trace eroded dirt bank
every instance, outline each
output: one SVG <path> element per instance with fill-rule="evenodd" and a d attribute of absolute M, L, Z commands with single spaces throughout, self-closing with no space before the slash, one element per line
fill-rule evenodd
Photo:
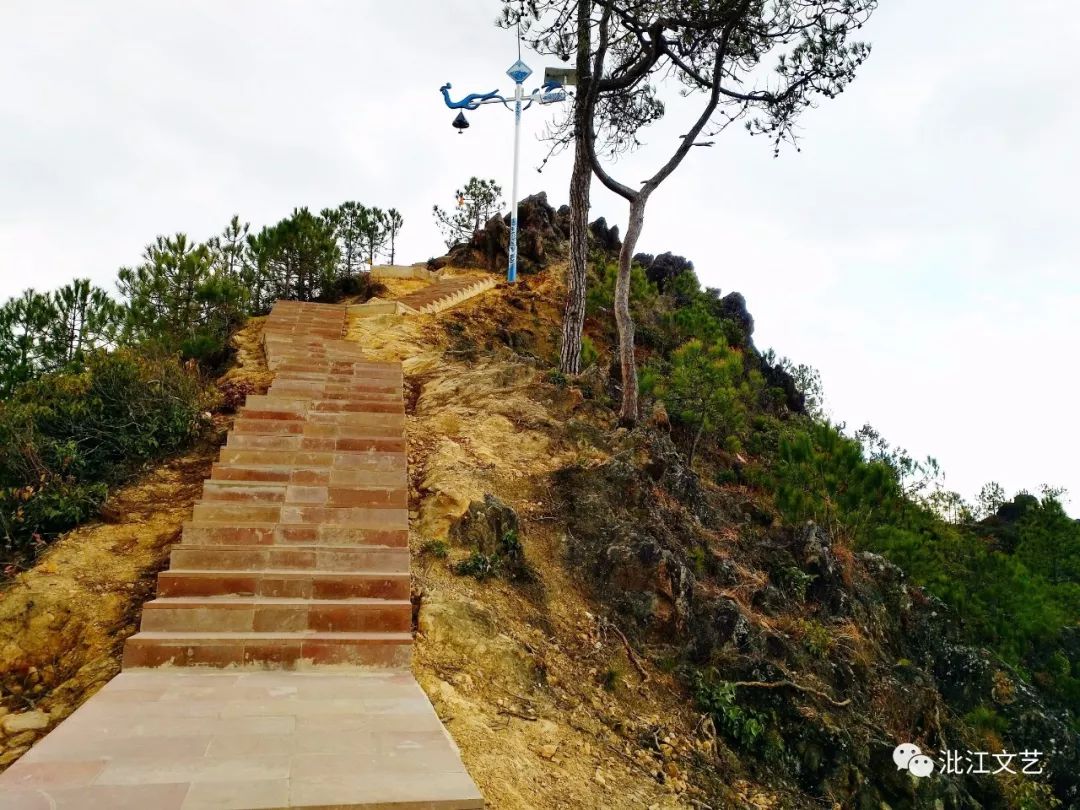
<path fill-rule="evenodd" d="M 601 463 L 608 454 L 567 436 L 566 421 L 581 401 L 571 392 L 548 384 L 530 359 L 504 351 L 506 339 L 528 341 L 536 353 L 554 350 L 545 345 L 558 294 L 554 272 L 509 290 L 498 288 L 441 315 L 415 317 L 379 316 L 350 319 L 350 335 L 377 359 L 402 361 L 406 377 L 411 488 L 410 498 L 414 585 L 419 631 L 413 670 L 462 751 L 467 766 L 492 808 L 661 808 L 718 806 L 686 778 L 687 764 L 712 747 L 712 736 L 699 727 L 699 717 L 686 710 L 674 678 L 629 655 L 620 635 L 579 590 L 565 564 L 563 525 L 552 512 L 551 473 L 569 463 Z M 512 582 L 503 577 L 477 579 L 454 571 L 468 551 L 447 538 L 471 503 L 482 501 L 491 494 L 512 508 L 520 520 L 520 538 L 531 574 L 527 582 Z M 756 791 L 736 782 L 729 789 L 710 784 L 709 795 L 730 794 L 726 807 L 752 806 Z"/>

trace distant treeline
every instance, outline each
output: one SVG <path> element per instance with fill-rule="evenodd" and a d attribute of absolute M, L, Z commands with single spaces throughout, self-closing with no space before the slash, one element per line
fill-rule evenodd
<path fill-rule="evenodd" d="M 363 290 L 362 270 L 384 254 L 393 262 L 403 217 L 394 209 L 369 208 L 354 201 L 315 215 L 306 208 L 295 209 L 291 216 L 255 233 L 235 215 L 221 234 L 198 244 L 184 234 L 160 236 L 145 249 L 139 266 L 120 268 L 116 284 L 119 300 L 82 278 L 50 293 L 29 289 L 0 306 L 0 397 L 8 397 L 16 387 L 42 374 L 79 366 L 95 350 L 134 345 L 213 364 L 222 358 L 230 331 L 248 315 L 266 312 L 275 299 L 330 300 Z"/>
<path fill-rule="evenodd" d="M 206 425 L 202 414 L 216 402 L 205 372 L 219 367 L 226 357 L 230 333 L 249 315 L 265 312 L 276 299 L 331 300 L 366 291 L 370 276 L 362 271 L 384 252 L 392 259 L 403 220 L 399 213 L 348 202 L 315 215 L 305 208 L 255 234 L 235 215 L 221 234 L 198 244 L 181 233 L 148 244 L 139 266 L 119 269 L 116 298 L 82 278 L 52 292 L 27 291 L 0 306 L 0 571 L 9 576 L 29 565 L 54 536 L 96 515 L 109 490 L 145 465 L 188 447 Z"/>

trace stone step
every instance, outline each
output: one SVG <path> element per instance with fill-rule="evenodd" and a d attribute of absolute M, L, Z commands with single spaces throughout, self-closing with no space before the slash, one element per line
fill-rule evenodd
<path fill-rule="evenodd" d="M 197 522 L 207 522 L 232 525 L 238 523 L 280 523 L 282 504 L 276 504 L 209 502 L 198 502 L 193 508 L 193 520 Z"/>
<path fill-rule="evenodd" d="M 235 671 L 206 668 L 130 669 L 110 681 L 0 776 L 0 807 L 9 810 L 245 810 L 257 808 L 337 808 L 341 810 L 482 810 L 485 802 L 461 764 L 459 752 L 408 670 L 324 671 L 272 671 L 270 667 L 249 666 Z"/>
<path fill-rule="evenodd" d="M 360 355 L 355 358 L 341 359 L 332 359 L 321 362 L 318 366 L 309 359 L 301 357 L 295 360 L 285 360 L 279 367 L 282 372 L 290 372 L 295 371 L 306 372 L 318 369 L 336 373 L 377 374 L 381 373 L 388 374 L 396 373 L 400 375 L 402 371 L 402 364 L 398 362 L 370 360 Z M 356 348 L 356 344 L 345 341 L 346 345 Z"/>
<path fill-rule="evenodd" d="M 352 527 L 296 524 L 285 526 L 273 522 L 263 523 L 205 523 L 191 520 L 183 525 L 182 542 L 197 545 L 302 545 L 311 545 L 347 547 L 364 546 L 396 548 L 408 547 L 408 528 L 362 528 Z"/>
<path fill-rule="evenodd" d="M 254 420 L 265 420 L 273 422 L 284 421 L 302 421 L 312 424 L 331 424 L 351 426 L 361 426 L 374 425 L 395 427 L 400 432 L 404 430 L 405 418 L 403 413 L 368 412 L 364 411 L 354 412 L 324 413 L 314 412 L 306 405 L 279 405 L 275 407 L 264 407 L 264 409 L 254 409 L 244 406 L 239 410 L 237 418 L 250 422 Z"/>
<path fill-rule="evenodd" d="M 274 503 L 281 504 L 285 502 L 289 484 L 270 481 L 226 481 L 209 479 L 204 481 L 201 502 L 221 501 L 253 503 Z"/>
<path fill-rule="evenodd" d="M 323 451 L 238 448 L 226 446 L 221 449 L 218 460 L 224 464 L 267 466 L 289 466 L 307 468 L 334 468 L 340 470 L 393 471 L 406 469 L 407 459 L 404 452 L 386 451 L 373 452 L 347 451 Z"/>
<path fill-rule="evenodd" d="M 204 482 L 202 502 L 220 501 L 229 502 L 306 504 L 332 507 L 407 508 L 408 494 L 404 487 L 339 487 L 325 485 L 293 484 L 258 481 L 223 481 L 210 479 Z"/>
<path fill-rule="evenodd" d="M 377 508 L 358 506 L 325 506 L 284 504 L 281 509 L 281 524 L 320 524 L 328 526 L 342 526 L 360 528 L 408 528 L 408 509 L 401 507 L 387 507 Z"/>
<path fill-rule="evenodd" d="M 408 490 L 407 472 L 403 465 L 396 469 L 338 469 L 326 467 L 295 467 L 284 465 L 247 465 L 216 462 L 212 468 L 211 481 L 216 483 L 239 482 L 291 483 L 300 485 L 399 489 Z"/>
<path fill-rule="evenodd" d="M 0 778 L 0 808 L 181 808 L 393 808 L 397 810 L 479 810 L 485 803 L 461 764 L 460 755 L 409 670 L 412 644 L 408 533 L 408 468 L 401 364 L 369 360 L 357 344 L 344 339 L 348 307 L 280 301 L 264 323 L 263 346 L 274 381 L 266 395 L 252 395 L 238 413 L 219 459 L 158 583 L 158 598 L 143 606 L 141 630 L 124 644 L 123 671 Z"/>
<path fill-rule="evenodd" d="M 193 522 L 233 525 L 241 523 L 320 524 L 339 526 L 347 526 L 362 529 L 394 529 L 408 527 L 408 509 L 390 506 L 379 508 L 352 506 L 335 507 L 300 504 L 245 503 L 225 501 L 198 502 L 193 509 Z"/>
<path fill-rule="evenodd" d="M 199 544 L 183 542 L 173 547 L 170 556 L 170 567 L 175 570 L 256 571 L 295 570 L 342 571 L 362 571 L 388 573 L 409 573 L 409 549 L 402 548 L 361 546 L 347 547 L 298 544 L 291 545 L 275 544 Z"/>
<path fill-rule="evenodd" d="M 404 404 L 400 391 L 392 396 L 388 396 L 384 399 L 378 399 L 371 395 L 361 397 L 341 398 L 323 397 L 310 400 L 310 413 L 349 413 L 364 412 L 368 413 L 383 412 L 397 413 L 398 411 L 389 409 L 389 404 L 400 408 L 400 413 L 404 414 Z"/>
<path fill-rule="evenodd" d="M 300 599 L 270 599 L 254 597 L 204 597 L 200 598 L 166 597 L 145 603 L 142 615 L 141 630 L 145 632 L 347 632 L 388 632 L 407 633 L 411 631 L 412 609 L 410 600 L 362 599 L 328 600 Z"/>
<path fill-rule="evenodd" d="M 402 387 L 400 380 L 363 379 L 359 380 L 346 379 L 339 381 L 325 378 L 317 379 L 293 379 L 286 377 L 276 377 L 270 388 L 270 397 L 276 392 L 308 393 L 323 394 L 332 392 L 341 396 L 330 396 L 324 398 L 357 398 L 367 394 L 399 394 Z"/>
<path fill-rule="evenodd" d="M 404 453 L 406 448 L 405 438 L 399 435 L 381 436 L 354 436 L 341 438 L 312 436 L 284 436 L 236 433 L 230 433 L 225 446 L 229 449 L 355 453 L 385 452 L 394 453 Z"/>
<path fill-rule="evenodd" d="M 292 343 L 298 338 L 302 340 L 321 337 L 329 339 L 339 339 L 342 335 L 342 327 L 328 320 L 325 324 L 300 322 L 292 324 L 284 323 L 273 324 L 265 328 L 264 340 L 287 339 Z"/>
<path fill-rule="evenodd" d="M 328 472 L 325 483 L 316 484 L 253 480 L 221 480 L 209 479 L 204 482 L 202 501 L 231 501 L 323 505 L 333 507 L 382 507 L 405 508 L 407 504 L 407 493 L 404 487 L 380 486 L 335 486 L 331 484 Z"/>
<path fill-rule="evenodd" d="M 332 414 L 324 415 L 331 418 L 312 419 L 253 418 L 241 413 L 234 421 L 232 430 L 234 434 L 346 438 L 385 437 L 402 437 L 404 419 L 400 419 L 397 424 L 359 418 L 347 416 L 343 418 Z"/>
<path fill-rule="evenodd" d="M 197 666 L 239 668 L 303 669 L 332 665 L 409 667 L 412 637 L 410 632 L 323 632 L 307 631 L 291 633 L 223 632 L 170 632 L 148 631 L 139 633 L 126 640 L 123 659 L 123 669 L 171 666 Z"/>
<path fill-rule="evenodd" d="M 496 281 L 494 277 L 469 276 L 465 277 L 442 279 L 429 286 L 398 299 L 399 303 L 418 313 L 428 313 L 441 311 L 496 286 Z"/>
<path fill-rule="evenodd" d="M 336 399 L 314 398 L 290 394 L 249 395 L 243 409 L 251 411 L 283 409 L 298 409 L 306 413 L 316 413 L 348 411 L 366 413 L 385 412 L 382 407 L 386 405 L 399 405 L 403 408 L 400 393 L 380 394 L 367 394 L 361 397 L 340 398 Z"/>
<path fill-rule="evenodd" d="M 279 380 L 293 380 L 324 381 L 349 384 L 356 383 L 372 382 L 397 384 L 403 382 L 403 374 L 401 366 L 396 364 L 373 364 L 338 362 L 312 364 L 294 361 L 287 361 L 277 364 L 275 382 Z"/>
<path fill-rule="evenodd" d="M 244 572 L 186 569 L 171 569 L 158 574 L 158 593 L 160 597 L 183 596 L 253 596 L 316 599 L 371 598 L 406 599 L 410 597 L 410 577 L 408 573 L 368 571 L 351 571 L 287 570 Z"/>

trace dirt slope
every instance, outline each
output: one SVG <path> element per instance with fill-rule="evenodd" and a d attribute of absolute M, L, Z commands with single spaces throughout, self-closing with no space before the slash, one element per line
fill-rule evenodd
<path fill-rule="evenodd" d="M 558 298 L 554 273 L 529 279 L 513 290 L 496 289 L 441 315 L 408 318 L 385 316 L 352 319 L 349 334 L 376 358 L 403 362 L 408 392 L 414 594 L 418 609 L 417 675 L 462 751 L 466 764 L 493 808 L 554 808 L 707 807 L 702 794 L 685 776 L 699 756 L 712 749 L 712 736 L 699 728 L 699 717 L 687 712 L 672 677 L 629 658 L 619 634 L 581 593 L 563 563 L 563 528 L 550 512 L 549 474 L 573 461 L 604 460 L 607 454 L 567 437 L 567 417 L 581 404 L 574 394 L 548 384 L 529 360 L 504 349 L 511 332 L 539 353 L 554 351 L 546 342 Z M 488 493 L 514 508 L 521 521 L 521 538 L 534 578 L 525 584 L 494 578 L 481 581 L 454 573 L 452 567 L 467 551 L 446 542 L 451 525 Z M 712 783 L 709 794 L 729 796 L 723 807 L 770 806 L 769 795 L 735 783 L 727 789 Z"/>

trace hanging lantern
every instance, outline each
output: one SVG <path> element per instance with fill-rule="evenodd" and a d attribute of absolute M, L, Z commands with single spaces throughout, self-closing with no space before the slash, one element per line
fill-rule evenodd
<path fill-rule="evenodd" d="M 457 116 L 453 121 L 452 126 L 458 130 L 458 134 L 462 134 L 462 131 L 470 126 L 463 112 L 459 112 Z"/>

